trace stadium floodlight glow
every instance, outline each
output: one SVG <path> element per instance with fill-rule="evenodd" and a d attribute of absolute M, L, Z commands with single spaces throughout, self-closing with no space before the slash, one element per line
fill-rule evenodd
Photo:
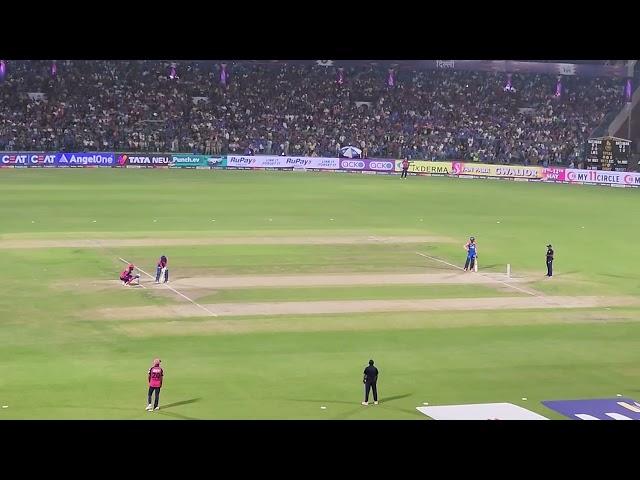
<path fill-rule="evenodd" d="M 387 84 L 389 87 L 393 87 L 395 84 L 395 72 L 392 68 L 388 70 L 389 74 L 388 75 Z"/>
<path fill-rule="evenodd" d="M 6 65 L 4 60 L 0 60 L 0 81 L 4 79 L 6 72 Z"/>
<path fill-rule="evenodd" d="M 562 91 L 562 77 L 558 75 L 557 80 L 555 95 L 557 98 L 561 97 Z"/>
<path fill-rule="evenodd" d="M 54 77 L 56 76 L 57 72 L 57 67 L 56 60 L 54 60 L 52 61 L 51 70 L 51 76 Z"/>

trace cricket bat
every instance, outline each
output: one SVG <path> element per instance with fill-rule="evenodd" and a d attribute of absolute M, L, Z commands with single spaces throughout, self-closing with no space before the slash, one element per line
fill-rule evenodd
<path fill-rule="evenodd" d="M 478 257 L 476 256 L 474 260 L 475 260 L 474 265 L 474 271 L 477 272 L 478 272 Z"/>

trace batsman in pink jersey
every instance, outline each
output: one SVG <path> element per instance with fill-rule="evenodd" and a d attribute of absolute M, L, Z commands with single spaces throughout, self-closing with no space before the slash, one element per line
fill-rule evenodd
<path fill-rule="evenodd" d="M 159 400 L 160 390 L 162 386 L 164 373 L 162 367 L 160 366 L 161 360 L 159 359 L 154 359 L 153 365 L 148 372 L 148 381 L 149 385 L 148 396 L 148 404 L 146 408 L 146 411 L 159 410 Z M 153 406 L 151 402 L 152 396 L 155 391 L 155 400 Z"/>
<path fill-rule="evenodd" d="M 161 283 L 161 278 L 164 283 L 167 283 L 169 280 L 168 261 L 166 256 L 163 254 L 157 264 L 156 277 L 156 283 Z"/>

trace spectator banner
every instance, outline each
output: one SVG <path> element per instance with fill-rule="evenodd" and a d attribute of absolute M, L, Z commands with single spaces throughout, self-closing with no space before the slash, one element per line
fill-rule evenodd
<path fill-rule="evenodd" d="M 319 157 L 251 156 L 230 155 L 225 157 L 215 157 L 208 155 L 135 153 L 83 152 L 76 153 L 60 152 L 0 152 L 0 168 L 55 167 L 61 168 L 76 167 L 183 168 L 199 168 L 290 169 L 331 170 L 343 172 L 360 172 L 368 174 L 389 174 L 402 171 L 402 160 L 372 159 L 346 159 Z M 547 182 L 556 182 L 582 184 L 597 184 L 621 187 L 640 187 L 640 173 L 529 166 L 498 165 L 460 162 L 436 162 L 417 160 L 409 161 L 409 172 L 417 174 L 430 174 L 453 175 L 462 178 L 507 178 L 521 181 L 540 180 Z"/>
<path fill-rule="evenodd" d="M 314 157 L 298 157 L 276 156 L 249 156 L 227 155 L 226 167 L 237 168 L 275 168 L 280 169 L 297 168 L 327 170 L 336 170 L 340 169 L 340 159 L 336 158 Z"/>
<path fill-rule="evenodd" d="M 561 182 L 565 181 L 565 169 L 563 168 L 548 167 L 543 169 L 543 181 L 548 182 Z"/>
<path fill-rule="evenodd" d="M 172 161 L 171 155 L 165 154 L 139 153 L 119 153 L 117 156 L 117 166 L 122 167 L 141 167 L 152 168 L 163 167 L 168 168 Z"/>
<path fill-rule="evenodd" d="M 340 159 L 340 169 L 345 170 L 390 172 L 394 170 L 394 166 L 395 164 L 393 160 L 377 159 Z"/>
<path fill-rule="evenodd" d="M 626 78 L 628 73 L 626 64 L 612 65 L 583 64 L 579 63 L 544 62 L 507 60 L 378 60 L 378 64 L 385 68 L 399 67 L 406 69 L 422 70 L 426 69 L 445 70 L 458 70 L 473 71 L 526 73 L 560 75 L 576 75 L 584 77 L 609 77 Z M 297 64 L 314 64 L 326 67 L 332 67 L 336 68 L 358 66 L 362 63 L 358 60 L 287 60 L 286 63 Z"/>
<path fill-rule="evenodd" d="M 209 156 L 207 155 L 172 154 L 171 157 L 170 167 L 175 168 L 189 168 L 223 166 L 224 160 L 223 158 Z"/>
<path fill-rule="evenodd" d="M 543 167 L 534 167 L 503 165 L 482 164 L 458 162 L 452 162 L 452 174 L 460 176 L 464 175 L 468 175 L 476 177 L 515 178 L 520 178 L 532 180 L 539 180 L 543 178 Z"/>
<path fill-rule="evenodd" d="M 92 152 L 72 153 L 63 152 L 55 154 L 55 161 L 56 167 L 85 167 L 94 166 L 111 167 L 116 166 L 115 157 L 114 153 L 96 152 Z"/>
<path fill-rule="evenodd" d="M 56 154 L 51 152 L 0 152 L 0 167 L 56 167 Z"/>
<path fill-rule="evenodd" d="M 447 175 L 452 173 L 452 163 L 450 162 L 427 161 L 423 160 L 409 160 L 409 167 L 408 172 L 419 174 L 438 174 Z M 395 172 L 402 172 L 402 164 L 403 160 L 395 160 Z"/>
<path fill-rule="evenodd" d="M 640 186 L 640 173 L 593 170 L 571 169 L 565 169 L 564 182 L 573 183 L 586 183 L 625 186 Z"/>

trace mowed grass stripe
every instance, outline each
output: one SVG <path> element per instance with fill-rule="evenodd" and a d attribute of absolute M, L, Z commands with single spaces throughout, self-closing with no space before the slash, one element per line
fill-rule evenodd
<path fill-rule="evenodd" d="M 208 216 L 202 219 L 208 228 L 201 230 L 170 230 L 155 217 L 138 220 L 144 222 L 143 227 L 134 231 L 120 231 L 117 225 L 112 225 L 113 230 L 105 230 L 103 225 L 99 228 L 99 219 L 94 223 L 90 219 L 88 227 L 95 230 L 65 231 L 44 231 L 0 233 L 0 241 L 27 240 L 32 241 L 70 240 L 75 241 L 81 239 L 121 241 L 126 238 L 134 241 L 147 239 L 156 240 L 160 238 L 175 241 L 181 239 L 199 240 L 209 239 L 218 243 L 226 243 L 231 237 L 241 237 L 255 243 L 258 239 L 266 237 L 283 239 L 298 237 L 311 237 L 324 238 L 337 237 L 366 238 L 367 242 L 395 243 L 390 239 L 394 237 L 405 237 L 399 243 L 405 243 L 411 237 L 415 238 L 414 242 L 426 241 L 447 242 L 454 240 L 448 237 L 433 234 L 418 221 L 414 227 L 400 228 L 354 228 L 322 229 L 262 228 L 240 230 L 220 229 L 217 223 L 226 217 L 216 219 Z M 36 228 L 37 222 L 33 224 L 29 223 L 32 228 Z M 377 237 L 379 240 L 370 240 L 369 237 Z"/>
<path fill-rule="evenodd" d="M 3 419 L 47 418 L 148 419 L 157 417 L 144 411 L 146 390 L 139 370 L 148 367 L 148 356 L 161 351 L 167 375 L 160 402 L 166 411 L 191 418 L 283 418 L 427 419 L 416 412 L 415 407 L 426 401 L 435 404 L 498 402 L 522 403 L 521 396 L 529 397 L 523 405 L 546 416 L 554 415 L 539 402 L 553 398 L 601 398 L 620 393 L 627 395 L 637 377 L 638 323 L 606 325 L 540 325 L 517 327 L 354 332 L 264 333 L 249 335 L 204 335 L 137 338 L 120 337 L 112 344 L 89 348 L 83 343 L 71 344 L 58 355 L 22 355 L 18 363 L 14 356 L 21 351 L 14 348 L 0 350 L 0 361 L 11 366 L 3 372 L 3 403 L 10 407 L 0 410 Z M 362 390 L 361 373 L 367 359 L 373 357 L 381 370 L 379 389 L 382 401 L 378 408 L 360 406 Z M 314 384 L 305 381 L 319 366 L 331 381 Z M 35 372 L 42 371 L 44 361 L 51 371 L 45 383 Z"/>
<path fill-rule="evenodd" d="M 157 318 L 138 321 L 124 321 L 120 320 L 106 321 L 116 331 L 127 336 L 136 337 L 211 335 L 246 335 L 254 333 L 303 332 L 355 332 L 378 331 L 400 332 L 407 330 L 444 329 L 452 328 L 456 329 L 488 327 L 508 327 L 563 324 L 580 325 L 612 325 L 622 323 L 640 323 L 640 318 L 637 314 L 637 310 L 623 307 L 612 308 L 606 311 L 596 308 L 590 308 L 570 310 L 548 310 L 544 311 L 532 309 L 512 310 L 405 312 L 386 312 L 343 314 L 330 314 L 311 316 L 290 315 L 267 318 L 261 317 L 244 317 L 211 320 L 205 317 L 175 321 Z"/>
<path fill-rule="evenodd" d="M 112 253 L 142 266 L 154 266 L 161 253 L 168 257 L 173 278 L 180 278 L 207 275 L 311 273 L 401 272 L 406 273 L 426 273 L 427 269 L 440 272 L 456 270 L 452 268 L 414 254 L 416 249 L 428 250 L 432 256 L 438 256 L 442 244 L 392 244 L 375 243 L 364 245 L 238 245 L 147 247 L 111 248 Z M 460 260 L 464 265 L 464 257 L 460 253 Z"/>
<path fill-rule="evenodd" d="M 175 238 L 157 235 L 147 238 L 127 238 L 123 239 L 103 238 L 74 238 L 52 239 L 0 239 L 0 249 L 66 248 L 141 247 L 158 246 L 186 246 L 209 245 L 344 245 L 348 244 L 365 245 L 384 244 L 388 245 L 397 244 L 408 244 L 452 242 L 452 239 L 434 236 L 372 236 L 354 235 L 340 236 L 332 235 L 328 236 L 314 235 L 278 236 L 231 236 L 211 237 L 207 236 Z"/>
<path fill-rule="evenodd" d="M 558 309 L 562 308 L 579 309 L 592 307 L 639 306 L 640 300 L 634 297 L 498 297 L 438 299 L 388 300 L 355 300 L 280 302 L 226 303 L 203 305 L 219 316 L 226 317 L 248 316 L 313 315 L 385 312 L 404 312 L 460 310 L 467 311 L 492 310 L 539 309 Z M 176 305 L 97 309 L 86 313 L 88 318 L 105 319 L 183 318 L 199 317 L 203 315 L 202 310 L 191 304 Z"/>
<path fill-rule="evenodd" d="M 443 298 L 474 298 L 504 296 L 516 296 L 518 292 L 513 292 L 498 287 L 494 288 L 483 285 L 408 285 L 364 286 L 319 287 L 255 288 L 218 290 L 213 293 L 196 297 L 199 303 L 217 303 L 240 302 L 298 301 L 345 300 L 376 300 Z"/>

